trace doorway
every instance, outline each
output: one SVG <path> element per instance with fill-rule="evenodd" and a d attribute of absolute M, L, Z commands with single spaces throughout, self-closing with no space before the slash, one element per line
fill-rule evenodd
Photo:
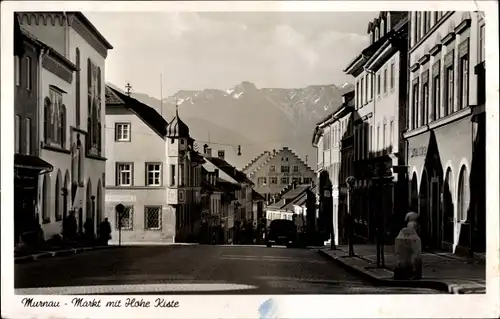
<path fill-rule="evenodd" d="M 431 181 L 430 216 L 429 230 L 430 230 L 429 236 L 430 238 L 429 244 L 430 248 L 440 248 L 442 240 L 442 215 L 440 195 L 440 185 L 438 177 L 433 177 Z"/>

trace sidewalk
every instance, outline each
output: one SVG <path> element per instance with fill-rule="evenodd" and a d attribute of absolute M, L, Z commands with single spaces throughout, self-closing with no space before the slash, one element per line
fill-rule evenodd
<path fill-rule="evenodd" d="M 427 253 L 422 253 L 423 270 L 422 279 L 418 280 L 393 280 L 393 270 L 397 262 L 394 253 L 393 246 L 385 246 L 385 264 L 386 268 L 376 268 L 376 245 L 354 245 L 354 251 L 357 257 L 348 257 L 348 247 L 343 245 L 333 251 L 325 247 L 317 250 L 320 254 L 361 275 L 368 279 L 383 285 L 392 286 L 402 286 L 420 288 L 430 288 L 456 294 L 485 293 L 486 289 L 486 268 L 484 263 L 480 262 L 468 263 L 466 259 L 457 256 L 452 254 L 440 253 L 441 254 Z"/>
<path fill-rule="evenodd" d="M 92 246 L 70 247 L 61 247 L 53 246 L 51 247 L 45 247 L 37 250 L 25 251 L 14 251 L 14 258 L 15 264 L 30 262 L 35 261 L 42 259 L 54 257 L 59 256 L 66 256 L 80 253 L 86 251 L 111 248 L 118 246 Z"/>

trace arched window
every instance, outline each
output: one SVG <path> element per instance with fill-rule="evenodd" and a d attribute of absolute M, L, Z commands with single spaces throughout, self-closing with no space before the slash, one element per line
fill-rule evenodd
<path fill-rule="evenodd" d="M 102 189 L 101 180 L 99 180 L 97 186 L 96 205 L 96 221 L 98 225 L 102 220 Z"/>
<path fill-rule="evenodd" d="M 62 197 L 61 190 L 61 172 L 62 171 L 58 170 L 56 180 L 55 188 L 54 192 L 55 214 L 55 220 L 59 222 L 62 218 L 62 212 L 61 195 Z"/>
<path fill-rule="evenodd" d="M 81 101 L 80 94 L 80 85 L 81 87 L 80 80 L 80 49 L 76 48 L 75 57 L 77 71 L 76 72 L 76 80 L 75 78 L 76 84 L 76 88 L 75 96 L 76 98 L 75 105 L 76 111 L 75 109 L 76 121 L 76 127 L 80 127 L 80 99 Z"/>
<path fill-rule="evenodd" d="M 379 40 L 379 29 L 377 26 L 375 29 L 375 42 Z"/>
<path fill-rule="evenodd" d="M 49 143 L 51 139 L 51 130 L 50 123 L 51 105 L 51 101 L 47 96 L 44 100 L 44 139 L 45 143 Z"/>
<path fill-rule="evenodd" d="M 78 160 L 78 183 L 83 183 L 83 178 L 84 174 L 83 169 L 84 171 L 84 154 L 80 140 L 77 141 Z"/>
<path fill-rule="evenodd" d="M 469 208 L 470 197 L 469 196 L 470 192 L 468 182 L 467 174 L 467 170 L 465 166 L 462 166 L 459 177 L 458 192 L 457 196 L 458 220 L 462 222 L 467 221 L 468 217 L 467 212 Z"/>
<path fill-rule="evenodd" d="M 61 147 L 64 148 L 65 148 L 66 140 L 66 107 L 63 103 L 63 105 L 61 105 L 59 116 L 60 115 L 59 127 L 60 135 Z"/>
<path fill-rule="evenodd" d="M 383 37 L 384 36 L 386 32 L 384 20 L 382 18 L 380 26 L 380 37 Z"/>
<path fill-rule="evenodd" d="M 92 218 L 92 200 L 91 202 L 92 190 L 91 181 L 90 178 L 87 182 L 86 197 L 86 218 Z"/>

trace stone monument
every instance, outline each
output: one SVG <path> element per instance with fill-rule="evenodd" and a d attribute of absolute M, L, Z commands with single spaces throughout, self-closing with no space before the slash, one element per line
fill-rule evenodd
<path fill-rule="evenodd" d="M 394 279 L 401 280 L 413 280 L 422 278 L 422 268 L 421 245 L 421 240 L 417 232 L 418 226 L 418 222 L 417 222 L 419 215 L 414 212 L 410 212 L 406 215 L 405 220 L 407 226 L 400 231 L 395 241 L 394 248 L 397 261 L 397 264 L 394 270 Z"/>

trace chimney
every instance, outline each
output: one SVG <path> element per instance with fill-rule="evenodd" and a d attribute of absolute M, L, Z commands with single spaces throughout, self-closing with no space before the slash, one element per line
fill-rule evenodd
<path fill-rule="evenodd" d="M 218 153 L 218 158 L 224 160 L 225 155 L 225 151 L 223 150 L 219 150 Z"/>
<path fill-rule="evenodd" d="M 205 151 L 205 155 L 209 157 L 213 156 L 212 155 L 212 151 L 211 153 L 212 149 L 210 147 L 206 147 Z"/>

